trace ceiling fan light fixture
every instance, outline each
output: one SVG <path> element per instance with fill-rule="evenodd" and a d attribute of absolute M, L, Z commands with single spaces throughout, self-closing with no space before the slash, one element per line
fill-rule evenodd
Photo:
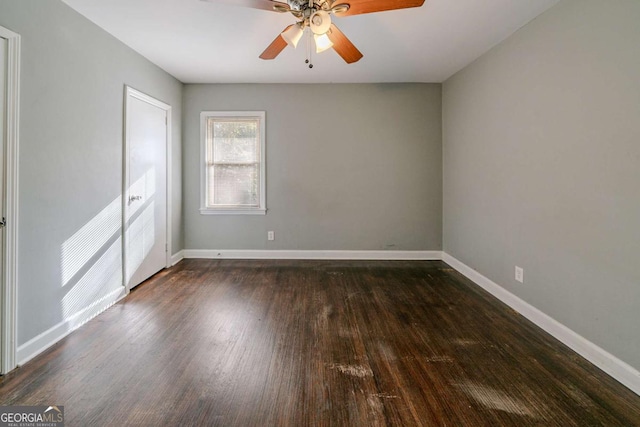
<path fill-rule="evenodd" d="M 309 20 L 309 26 L 314 34 L 319 35 L 325 34 L 329 29 L 331 25 L 331 18 L 328 12 L 321 10 L 314 13 L 311 16 Z"/>
<path fill-rule="evenodd" d="M 339 4 L 335 6 L 334 5 L 331 9 L 331 12 L 335 14 L 340 14 L 345 13 L 349 10 L 350 6 L 349 4 Z"/>
<path fill-rule="evenodd" d="M 298 23 L 281 33 L 282 38 L 291 46 L 296 49 L 298 43 L 301 38 L 303 34 L 303 30 L 300 24 Z"/>
<path fill-rule="evenodd" d="M 316 47 L 316 53 L 320 53 L 334 46 L 332 42 L 329 38 L 326 33 L 324 34 L 318 35 L 320 34 L 314 34 L 314 39 Z"/>

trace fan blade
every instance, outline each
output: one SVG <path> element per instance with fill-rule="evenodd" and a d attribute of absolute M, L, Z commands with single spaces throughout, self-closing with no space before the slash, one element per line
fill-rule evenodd
<path fill-rule="evenodd" d="M 348 0 L 344 1 L 350 5 L 348 11 L 335 14 L 340 17 L 377 12 L 383 11 L 400 9 L 418 7 L 422 6 L 425 0 Z M 342 3 L 339 0 L 335 3 Z"/>
<path fill-rule="evenodd" d="M 343 33 L 333 24 L 332 24 L 329 31 L 328 30 L 327 35 L 333 44 L 333 49 L 348 63 L 354 63 L 361 59 L 363 55 Z"/>
<path fill-rule="evenodd" d="M 201 1 L 221 4 L 235 6 L 245 7 L 264 10 L 271 11 L 276 11 L 281 12 L 282 10 L 279 11 L 274 9 L 274 5 L 289 10 L 289 5 L 285 2 L 276 1 L 268 0 L 201 0 Z"/>
<path fill-rule="evenodd" d="M 280 53 L 287 45 L 287 43 L 280 34 L 279 34 L 267 48 L 263 52 L 259 57 L 264 60 L 270 60 L 276 58 Z M 290 25 L 283 30 L 284 32 L 294 25 Z"/>

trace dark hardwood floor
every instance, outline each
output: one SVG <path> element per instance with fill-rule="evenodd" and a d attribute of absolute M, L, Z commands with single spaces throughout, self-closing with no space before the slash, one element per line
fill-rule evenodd
<path fill-rule="evenodd" d="M 137 425 L 166 426 L 545 426 L 640 426 L 640 398 L 441 262 L 251 261 L 187 260 L 143 283 L 126 298 L 30 362 L 0 380 L 1 405 L 65 404 L 66 426 Z"/>

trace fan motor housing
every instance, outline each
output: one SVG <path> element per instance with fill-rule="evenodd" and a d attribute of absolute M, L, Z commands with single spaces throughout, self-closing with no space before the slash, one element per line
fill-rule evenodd
<path fill-rule="evenodd" d="M 286 0 L 291 10 L 302 11 L 310 8 L 308 0 Z M 329 2 L 326 0 L 313 0 L 313 8 L 317 10 L 325 10 L 329 9 Z"/>

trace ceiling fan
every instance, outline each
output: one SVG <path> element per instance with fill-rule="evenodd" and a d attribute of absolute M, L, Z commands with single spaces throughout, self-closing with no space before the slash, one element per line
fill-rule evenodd
<path fill-rule="evenodd" d="M 331 15 L 340 17 L 399 9 L 421 7 L 425 0 L 288 0 L 284 2 L 272 0 L 202 0 L 202 1 L 254 8 L 282 13 L 290 13 L 299 21 L 284 29 L 262 53 L 259 57 L 264 60 L 270 60 L 276 58 L 283 49 L 288 45 L 296 48 L 306 29 L 308 35 L 307 52 L 307 58 L 305 62 L 309 64 L 309 69 L 314 66 L 310 63 L 311 37 L 313 37 L 317 54 L 332 47 L 347 63 L 355 63 L 364 56 L 343 33 L 332 22 Z"/>

